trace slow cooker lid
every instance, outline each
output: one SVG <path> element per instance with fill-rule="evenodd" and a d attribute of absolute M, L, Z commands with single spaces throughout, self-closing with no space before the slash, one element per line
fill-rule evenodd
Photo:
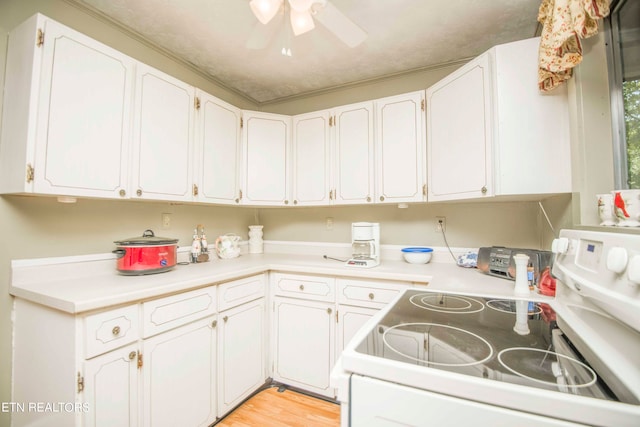
<path fill-rule="evenodd" d="M 165 245 L 176 244 L 179 239 L 175 239 L 164 237 L 155 236 L 154 232 L 150 229 L 144 231 L 142 236 L 137 236 L 122 240 L 118 241 L 114 241 L 115 244 L 122 246 L 132 246 L 155 245 Z"/>

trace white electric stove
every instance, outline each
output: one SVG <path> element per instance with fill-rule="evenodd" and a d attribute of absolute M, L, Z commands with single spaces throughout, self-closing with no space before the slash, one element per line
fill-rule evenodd
<path fill-rule="evenodd" d="M 339 398 L 348 403 L 348 415 L 343 418 L 343 425 L 360 426 L 412 425 L 537 426 L 599 425 L 606 426 L 640 426 L 640 235 L 563 230 L 553 246 L 556 256 L 552 272 L 557 279 L 557 294 L 555 299 L 545 301 L 534 293 L 529 298 L 510 295 L 499 298 L 409 289 L 369 321 L 344 350 L 337 368 L 350 376 L 338 392 Z"/>

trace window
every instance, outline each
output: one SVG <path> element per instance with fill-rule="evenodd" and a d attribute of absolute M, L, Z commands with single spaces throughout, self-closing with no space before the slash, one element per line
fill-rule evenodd
<path fill-rule="evenodd" d="M 609 75 L 611 90 L 612 113 L 616 182 L 616 189 L 640 189 L 640 18 L 640 2 L 636 0 L 614 0 L 611 5 L 611 14 L 607 20 Z"/>

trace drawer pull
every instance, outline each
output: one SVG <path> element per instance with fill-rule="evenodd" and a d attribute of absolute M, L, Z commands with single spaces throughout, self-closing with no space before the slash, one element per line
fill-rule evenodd
<path fill-rule="evenodd" d="M 120 326 L 115 326 L 114 328 L 113 326 L 112 333 L 115 337 L 116 336 L 120 334 L 121 330 Z"/>
<path fill-rule="evenodd" d="M 129 356 L 129 360 L 133 361 L 136 357 L 137 353 L 136 351 L 132 351 L 131 353 L 130 351 L 128 358 Z"/>
<path fill-rule="evenodd" d="M 302 284 L 300 284 L 299 289 L 302 291 L 304 291 L 304 285 Z"/>
<path fill-rule="evenodd" d="M 368 296 L 370 300 L 374 300 L 375 296 L 373 293 L 369 293 L 369 294 Z"/>
<path fill-rule="evenodd" d="M 211 326 L 212 328 L 216 328 L 217 326 L 217 320 L 213 320 L 211 324 Z"/>
<path fill-rule="evenodd" d="M 223 319 L 224 322 L 226 323 L 228 320 L 228 316 L 224 316 Z"/>

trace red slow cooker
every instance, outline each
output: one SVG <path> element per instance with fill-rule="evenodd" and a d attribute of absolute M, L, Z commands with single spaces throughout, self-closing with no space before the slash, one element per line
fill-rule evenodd
<path fill-rule="evenodd" d="M 176 265 L 177 257 L 177 245 L 178 239 L 174 239 L 162 237 L 156 237 L 152 230 L 146 230 L 140 238 L 140 236 L 113 242 L 117 245 L 118 249 L 112 252 L 117 255 L 117 269 L 119 273 L 126 275 L 139 275 L 159 273 L 171 270 Z"/>

